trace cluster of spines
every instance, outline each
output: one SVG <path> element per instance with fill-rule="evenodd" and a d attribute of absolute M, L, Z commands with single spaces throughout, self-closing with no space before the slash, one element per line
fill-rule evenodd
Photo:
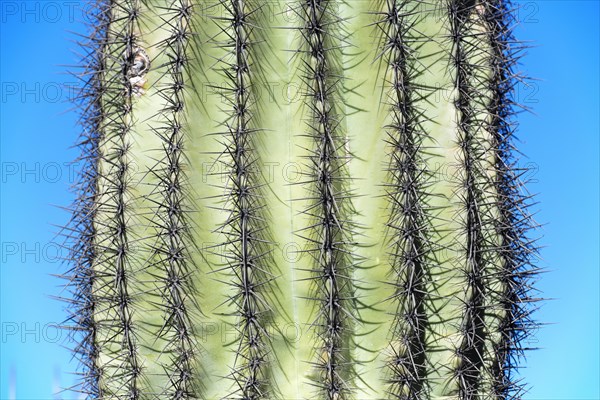
<path fill-rule="evenodd" d="M 79 45 L 82 50 L 83 70 L 75 76 L 83 84 L 72 101 L 79 108 L 81 132 L 78 145 L 81 154 L 75 163 L 79 165 L 79 174 L 74 189 L 76 199 L 70 210 L 72 218 L 63 230 L 67 246 L 70 250 L 68 260 L 73 267 L 64 274 L 71 297 L 63 299 L 69 304 L 70 311 L 65 326 L 75 344 L 73 351 L 80 363 L 79 380 L 72 389 L 90 398 L 102 397 L 99 381 L 101 373 L 96 362 L 98 355 L 98 347 L 96 341 L 96 326 L 94 318 L 96 306 L 93 295 L 94 277 L 93 267 L 97 252 L 94 247 L 95 231 L 94 221 L 98 174 L 98 147 L 101 134 L 102 111 L 101 98 L 103 91 L 104 58 L 110 15 L 105 1 L 98 1 L 88 15 L 90 22 L 90 34 Z"/>
<path fill-rule="evenodd" d="M 387 71 L 384 86 L 388 91 L 387 96 L 391 122 L 386 128 L 388 135 L 386 140 L 390 148 L 388 170 L 390 178 L 385 186 L 390 206 L 390 215 L 387 224 L 390 246 L 392 250 L 390 276 L 395 288 L 393 299 L 396 309 L 392 336 L 391 353 L 388 362 L 388 392 L 393 398 L 408 399 L 420 399 L 425 390 L 425 329 L 427 322 L 425 312 L 426 290 L 424 284 L 428 266 L 427 254 L 430 247 L 428 243 L 426 205 L 424 188 L 427 177 L 422 158 L 422 142 L 426 134 L 421 125 L 422 114 L 417 109 L 416 102 L 421 99 L 420 88 L 416 81 L 418 71 L 415 66 L 414 55 L 420 44 L 411 32 L 416 21 L 415 10 L 419 3 L 411 5 L 401 0 L 386 0 L 386 10 L 378 14 L 377 28 L 381 36 L 380 51 L 377 58 L 386 63 Z"/>
<path fill-rule="evenodd" d="M 163 68 L 158 81 L 152 84 L 156 87 L 155 96 L 160 96 L 164 104 L 158 115 L 161 121 L 159 126 L 151 128 L 161 141 L 162 148 L 158 150 L 159 160 L 149 171 L 157 181 L 148 198 L 151 203 L 150 225 L 157 230 L 150 247 L 151 256 L 147 269 L 157 271 L 153 277 L 158 284 L 157 293 L 157 305 L 163 314 L 163 322 L 157 332 L 152 331 L 157 337 L 165 340 L 166 347 L 159 350 L 161 354 L 158 360 L 162 364 L 168 379 L 163 391 L 158 394 L 160 398 L 185 399 L 198 397 L 195 381 L 196 370 L 195 361 L 198 344 L 195 340 L 193 315 L 197 315 L 193 281 L 195 266 L 191 254 L 194 249 L 189 218 L 190 208 L 185 169 L 187 161 L 184 153 L 187 122 L 185 118 L 185 92 L 189 70 L 188 47 L 193 35 L 191 22 L 193 9 L 190 0 L 173 0 L 167 6 L 159 8 L 163 29 L 168 30 L 168 36 L 156 45 L 165 60 L 158 68 Z"/>
<path fill-rule="evenodd" d="M 235 293 L 230 297 L 235 309 L 234 314 L 237 319 L 235 327 L 238 333 L 234 364 L 231 375 L 236 387 L 234 393 L 227 396 L 245 399 L 256 399 L 272 396 L 273 388 L 269 384 L 271 363 L 270 344 L 271 339 L 267 327 L 271 317 L 271 306 L 265 297 L 274 281 L 271 269 L 268 233 L 266 229 L 266 215 L 256 152 L 260 129 L 257 127 L 255 83 L 260 71 L 254 71 L 255 27 L 260 24 L 261 7 L 248 0 L 220 0 L 225 14 L 221 17 L 213 17 L 219 26 L 221 39 L 214 39 L 217 45 L 225 50 L 226 54 L 217 61 L 226 65 L 222 69 L 227 85 L 219 88 L 229 108 L 227 118 L 222 124 L 227 130 L 221 134 L 224 138 L 225 152 L 219 157 L 225 168 L 227 180 L 224 208 L 230 215 L 219 230 L 226 236 L 226 242 L 217 247 L 228 260 L 225 269 L 231 273 Z"/>
<path fill-rule="evenodd" d="M 522 107 L 514 100 L 515 86 L 521 79 L 514 72 L 522 46 L 513 37 L 512 28 L 515 24 L 512 6 L 509 0 L 495 0 L 485 3 L 484 18 L 489 30 L 489 40 L 491 44 L 491 65 L 493 73 L 490 84 L 493 90 L 489 111 L 493 118 L 490 125 L 494 128 L 495 168 L 498 175 L 494 183 L 499 197 L 499 220 L 497 224 L 497 231 L 502 240 L 502 245 L 499 251 L 502 258 L 503 270 L 498 278 L 503 282 L 505 290 L 500 296 L 501 305 L 505 311 L 505 316 L 499 327 L 501 340 L 496 349 L 496 362 L 491 367 L 494 376 L 493 393 L 497 398 L 520 398 L 524 390 L 522 384 L 517 381 L 515 374 L 520 359 L 527 347 L 523 345 L 537 324 L 531 317 L 531 305 L 539 300 L 531 297 L 533 288 L 531 280 L 539 271 L 532 267 L 537 251 L 535 241 L 530 238 L 531 232 L 536 226 L 527 210 L 531 203 L 531 198 L 524 189 L 524 183 L 521 178 L 527 170 L 519 168 L 515 155 L 516 150 L 513 145 L 516 126 L 514 121 L 515 109 Z"/>
<path fill-rule="evenodd" d="M 302 213 L 310 218 L 311 224 L 296 234 L 310 243 L 310 247 L 307 251 L 314 259 L 314 266 L 309 269 L 313 283 L 313 293 L 308 300 L 315 303 L 317 312 L 316 319 L 311 325 L 319 339 L 315 349 L 317 353 L 310 362 L 317 371 L 312 383 L 318 390 L 320 397 L 330 399 L 340 399 L 349 397 L 353 387 L 354 369 L 351 351 L 353 325 L 356 317 L 352 274 L 355 261 L 350 247 L 352 243 L 351 196 L 348 187 L 346 165 L 351 159 L 343 126 L 341 110 L 341 92 L 343 78 L 338 60 L 346 41 L 341 17 L 335 14 L 334 3 L 328 0 L 304 0 L 296 11 L 304 25 L 299 28 L 302 46 L 297 52 L 301 58 L 304 89 L 304 104 L 309 111 L 307 136 L 311 139 L 314 147 L 310 149 L 307 179 L 301 183 L 309 187 L 308 201 L 312 204 Z"/>

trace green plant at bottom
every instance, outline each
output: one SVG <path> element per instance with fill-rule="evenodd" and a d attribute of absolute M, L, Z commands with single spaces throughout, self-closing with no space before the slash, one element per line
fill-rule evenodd
<path fill-rule="evenodd" d="M 522 48 L 511 34 L 515 16 L 508 0 L 277 0 L 269 2 L 254 0 L 97 0 L 90 12 L 90 33 L 82 41 L 83 68 L 77 74 L 85 84 L 75 99 L 81 110 L 80 175 L 71 221 L 66 228 L 71 268 L 66 277 L 72 293 L 69 323 L 82 376 L 77 390 L 94 399 L 270 398 L 293 399 L 493 399 L 520 398 L 523 388 L 514 372 L 534 322 L 530 318 L 536 246 L 527 233 L 534 225 L 526 209 L 530 202 L 519 177 L 524 173 L 514 155 L 516 65 Z"/>

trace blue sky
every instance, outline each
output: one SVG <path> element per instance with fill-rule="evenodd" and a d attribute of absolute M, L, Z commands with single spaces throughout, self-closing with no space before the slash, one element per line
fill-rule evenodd
<path fill-rule="evenodd" d="M 540 230 L 543 259 L 538 264 L 547 269 L 537 286 L 549 300 L 536 315 L 538 320 L 547 323 L 536 335 L 535 345 L 541 349 L 529 353 L 521 377 L 532 386 L 525 399 L 599 399 L 599 239 L 599 3 L 595 1 L 562 1 L 522 1 L 517 36 L 533 45 L 524 58 L 521 70 L 538 79 L 528 86 L 519 84 L 519 99 L 535 112 L 520 115 L 520 148 L 527 156 L 522 162 L 531 167 L 529 190 L 537 195 L 536 220 L 545 226 Z M 48 274 L 61 272 L 64 268 L 58 260 L 65 252 L 56 245 L 54 224 L 64 223 L 68 215 L 57 206 L 69 204 L 73 170 L 67 164 L 78 155 L 71 147 L 76 139 L 75 117 L 66 101 L 68 94 L 63 84 L 76 83 L 75 79 L 63 73 L 69 69 L 63 65 L 78 62 L 70 31 L 82 31 L 78 1 L 4 1 L 0 4 L 1 164 L 1 239 L 0 300 L 1 338 L 0 399 L 72 399 L 72 393 L 55 394 L 58 388 L 68 386 L 73 382 L 71 354 L 63 348 L 64 334 L 54 327 L 64 319 L 63 305 L 49 297 L 59 293 L 60 282 Z"/>

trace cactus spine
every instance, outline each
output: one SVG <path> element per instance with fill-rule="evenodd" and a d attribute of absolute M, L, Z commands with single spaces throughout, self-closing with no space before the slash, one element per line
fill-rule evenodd
<path fill-rule="evenodd" d="M 305 0 L 262 2 L 255 0 L 97 0 L 91 14 L 90 36 L 81 45 L 85 49 L 80 97 L 82 167 L 68 236 L 72 268 L 66 275 L 72 291 L 70 325 L 81 365 L 81 393 L 100 399 L 193 398 L 312 398 L 491 399 L 520 398 L 523 389 L 514 374 L 527 335 L 535 325 L 530 318 L 532 262 L 536 249 L 528 231 L 533 227 L 513 150 L 515 65 L 520 49 L 512 37 L 513 12 L 508 0 L 385 0 L 369 1 Z"/>

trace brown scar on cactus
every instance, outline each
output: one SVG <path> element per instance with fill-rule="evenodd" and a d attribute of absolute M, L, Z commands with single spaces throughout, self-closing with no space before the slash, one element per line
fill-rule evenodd
<path fill-rule="evenodd" d="M 131 56 L 129 66 L 127 70 L 128 86 L 128 90 L 133 96 L 138 97 L 142 96 L 145 92 L 147 80 L 146 79 L 146 75 L 150 69 L 151 65 L 150 59 L 144 48 L 138 46 L 134 48 Z"/>

